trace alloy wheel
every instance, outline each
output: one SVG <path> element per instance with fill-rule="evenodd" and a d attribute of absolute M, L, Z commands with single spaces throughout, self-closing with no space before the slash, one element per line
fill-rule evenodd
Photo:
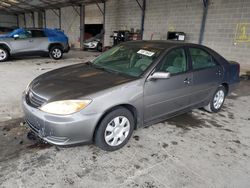
<path fill-rule="evenodd" d="M 57 48 L 55 48 L 52 52 L 53 57 L 58 58 L 60 58 L 62 54 L 61 50 Z"/>
<path fill-rule="evenodd" d="M 224 90 L 218 90 L 214 97 L 213 104 L 215 109 L 219 109 L 223 103 L 224 102 L 225 94 L 223 91 Z"/>
<path fill-rule="evenodd" d="M 7 56 L 7 55 L 6 51 L 5 51 L 1 49 L 0 50 L 0 61 L 5 59 Z"/>

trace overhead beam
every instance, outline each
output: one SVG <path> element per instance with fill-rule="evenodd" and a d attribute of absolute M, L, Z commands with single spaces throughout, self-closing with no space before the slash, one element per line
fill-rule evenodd
<path fill-rule="evenodd" d="M 80 16 L 80 12 L 78 10 L 75 6 L 72 6 L 75 11 L 78 15 L 79 16 Z M 81 6 L 80 5 L 80 7 L 81 7 Z"/>
<path fill-rule="evenodd" d="M 104 14 L 104 9 L 103 11 L 97 1 L 95 1 L 98 8 L 102 14 L 103 16 Z"/>
<path fill-rule="evenodd" d="M 30 10 L 22 7 L 21 7 L 16 3 L 10 2 L 12 1 L 5 0 L 1 0 L 1 1 L 10 5 L 12 5 L 7 7 L 8 8 L 9 8 L 14 11 L 18 11 L 16 9 L 12 9 L 12 7 L 17 8 L 19 12 L 20 11 L 24 11 L 22 12 L 28 11 Z"/>
<path fill-rule="evenodd" d="M 15 9 L 9 10 L 4 10 L 7 8 L 2 9 L 0 8 L 1 12 L 3 9 L 5 12 L 9 12 L 11 14 L 16 14 L 29 13 L 35 11 L 41 11 L 51 9 L 56 9 L 69 6 L 79 6 L 82 4 L 86 5 L 95 3 L 95 1 L 89 2 L 91 1 L 81 0 L 69 0 L 63 3 L 48 3 L 44 5 L 36 6 L 29 3 L 25 0 L 17 0 L 19 1 L 20 10 L 13 10 Z M 99 3 L 102 3 L 106 1 L 107 0 L 95 0 Z M 28 6 L 24 8 L 22 7 L 20 5 L 25 5 Z M 80 12 L 78 10 L 78 12 L 80 16 Z M 22 10 L 20 9 L 22 8 Z M 3 0 L 0 0 L 1 1 Z"/>

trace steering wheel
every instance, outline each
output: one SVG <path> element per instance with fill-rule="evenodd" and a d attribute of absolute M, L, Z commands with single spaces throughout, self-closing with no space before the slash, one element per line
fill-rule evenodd
<path fill-rule="evenodd" d="M 136 63 L 138 58 L 137 59 L 137 54 L 135 53 L 131 56 L 130 60 L 129 67 L 130 68 L 134 67 L 135 63 Z"/>
<path fill-rule="evenodd" d="M 140 68 L 143 72 L 147 67 L 147 65 L 143 64 L 139 65 L 138 68 Z"/>

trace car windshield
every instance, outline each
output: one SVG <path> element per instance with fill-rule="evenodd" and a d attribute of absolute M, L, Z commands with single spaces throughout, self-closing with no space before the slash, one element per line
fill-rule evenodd
<path fill-rule="evenodd" d="M 104 34 L 100 33 L 96 35 L 95 36 L 90 38 L 84 41 L 87 42 L 91 42 L 97 40 L 101 40 L 103 36 L 103 35 Z"/>
<path fill-rule="evenodd" d="M 138 77 L 143 74 L 148 67 L 154 62 L 154 60 L 158 58 L 161 53 L 162 53 L 163 49 L 151 47 L 147 46 L 149 45 L 141 44 L 135 44 L 129 43 L 131 44 L 122 44 L 118 46 L 114 47 L 96 58 L 96 59 L 92 61 L 92 64 L 97 67 L 104 69 L 108 71 L 113 71 L 119 73 L 124 74 L 135 77 Z"/>
<path fill-rule="evenodd" d="M 18 34 L 24 31 L 23 29 L 17 29 L 13 30 L 13 31 L 8 33 L 7 35 L 10 36 L 15 36 L 13 35 Z"/>

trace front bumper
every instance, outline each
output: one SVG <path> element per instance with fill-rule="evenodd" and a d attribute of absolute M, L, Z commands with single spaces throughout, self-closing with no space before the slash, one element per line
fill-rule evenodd
<path fill-rule="evenodd" d="M 94 45 L 90 45 L 89 43 L 84 43 L 84 49 L 96 49 L 98 44 Z"/>
<path fill-rule="evenodd" d="M 87 142 L 91 142 L 93 138 L 95 128 L 101 115 L 102 114 L 96 114 L 84 115 L 80 112 L 70 115 L 65 116 L 53 115 L 43 112 L 41 110 L 32 107 L 27 104 L 25 99 L 23 96 L 23 110 L 25 115 L 25 119 L 28 125 L 35 134 L 45 141 L 52 144 L 57 145 L 69 145 Z"/>

